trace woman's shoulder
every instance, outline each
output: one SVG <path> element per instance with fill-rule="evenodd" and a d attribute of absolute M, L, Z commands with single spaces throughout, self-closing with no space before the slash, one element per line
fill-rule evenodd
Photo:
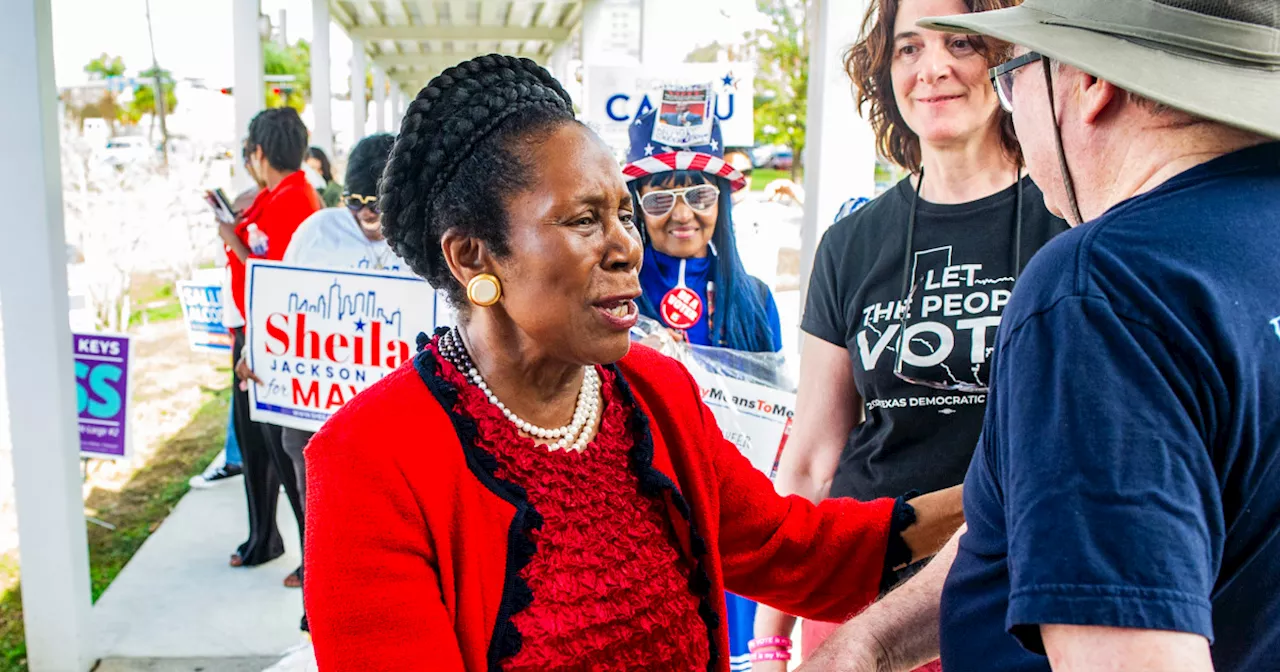
<path fill-rule="evenodd" d="M 899 191 L 902 187 L 900 182 L 839 220 L 828 229 L 823 241 L 832 241 L 826 244 L 848 244 L 869 239 L 878 240 L 890 229 L 901 227 L 908 213 L 903 209 L 907 205 Z"/>
<path fill-rule="evenodd" d="M 643 400 L 649 401 L 649 397 L 658 394 L 665 397 L 669 393 L 674 395 L 679 393 L 682 381 L 691 381 L 691 376 L 681 363 L 647 346 L 637 343 L 632 343 L 628 354 L 617 364 L 623 378 Z M 691 382 L 683 386 L 688 388 L 691 394 L 695 387 Z"/>

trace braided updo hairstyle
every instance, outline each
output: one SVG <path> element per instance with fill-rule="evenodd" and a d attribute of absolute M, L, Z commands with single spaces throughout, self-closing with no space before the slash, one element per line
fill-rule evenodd
<path fill-rule="evenodd" d="M 450 272 L 441 249 L 442 235 L 451 228 L 481 241 L 499 258 L 508 254 L 508 218 L 504 204 L 511 195 L 533 186 L 532 146 L 562 124 L 575 123 L 570 97 L 550 73 L 529 59 L 494 54 L 478 57 L 445 70 L 420 91 L 408 109 L 379 186 L 383 231 L 391 247 L 418 274 L 436 288 L 446 290 L 454 306 L 465 307 L 465 290 Z"/>

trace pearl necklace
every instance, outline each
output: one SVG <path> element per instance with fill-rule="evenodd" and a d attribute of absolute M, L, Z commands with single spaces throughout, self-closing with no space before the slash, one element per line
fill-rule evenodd
<path fill-rule="evenodd" d="M 570 424 L 554 429 L 539 427 L 520 418 L 502 403 L 488 386 L 470 358 L 457 327 L 439 338 L 440 352 L 449 362 L 484 393 L 489 403 L 497 407 L 509 421 L 526 434 L 545 441 L 550 450 L 560 450 L 568 448 L 580 452 L 585 449 L 593 433 L 600 411 L 600 377 L 593 366 L 585 367 L 583 383 L 577 398 L 574 415 Z"/>

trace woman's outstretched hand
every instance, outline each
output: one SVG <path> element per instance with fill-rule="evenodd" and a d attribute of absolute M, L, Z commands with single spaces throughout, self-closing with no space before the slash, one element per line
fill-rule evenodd
<path fill-rule="evenodd" d="M 912 551 L 912 562 L 916 562 L 935 555 L 964 523 L 963 504 L 962 500 L 963 484 L 919 496 L 907 501 L 915 510 L 917 522 L 903 531 L 902 537 Z"/>

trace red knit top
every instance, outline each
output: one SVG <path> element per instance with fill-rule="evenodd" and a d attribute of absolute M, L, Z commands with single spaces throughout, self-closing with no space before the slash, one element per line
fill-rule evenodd
<path fill-rule="evenodd" d="M 631 409 L 619 397 L 613 373 L 601 368 L 603 402 L 601 431 L 583 452 L 552 451 L 519 434 L 515 426 L 455 369 L 437 354 L 444 378 L 460 390 L 456 411 L 477 420 L 477 445 L 492 454 L 499 464 L 494 476 L 526 489 L 530 504 L 543 516 L 543 526 L 530 534 L 538 549 L 520 573 L 533 593 L 532 603 L 511 619 L 522 635 L 523 644 L 518 654 L 501 664 L 504 672 L 541 671 L 552 669 L 706 671 L 709 654 L 708 632 L 698 613 L 698 598 L 689 590 L 690 565 L 681 557 L 661 499 L 642 496 L 637 478 L 628 467 L 628 454 L 634 442 L 625 425 Z"/>
<path fill-rule="evenodd" d="M 544 485 L 539 480 L 505 484 L 493 474 L 504 465 L 476 443 L 478 426 L 457 412 L 455 387 L 438 375 L 438 359 L 426 351 L 351 400 L 310 441 L 306 451 L 308 484 L 306 604 L 319 670 L 485 672 L 523 663 L 522 650 L 543 650 L 538 636 L 526 633 L 547 589 L 530 590 L 525 569 L 550 550 L 545 535 L 534 547 L 529 538 L 556 528 L 529 502 Z M 863 502 L 836 498 L 813 504 L 798 497 L 778 497 L 769 481 L 721 434 L 692 377 L 676 362 L 635 344 L 616 368 L 610 391 L 634 406 L 627 421 L 633 440 L 626 483 L 639 483 L 643 498 L 658 499 L 682 567 L 694 567 L 687 589 L 697 596 L 709 648 L 707 672 L 730 672 L 724 589 L 806 618 L 841 622 L 875 599 L 890 545 L 894 500 Z M 700 636 L 696 628 L 687 633 L 658 633 L 633 655 L 649 655 L 655 642 Z M 624 575 L 631 558 L 616 567 Z M 570 459 L 591 459 L 591 450 Z M 602 542 L 590 550 L 608 553 Z"/>

